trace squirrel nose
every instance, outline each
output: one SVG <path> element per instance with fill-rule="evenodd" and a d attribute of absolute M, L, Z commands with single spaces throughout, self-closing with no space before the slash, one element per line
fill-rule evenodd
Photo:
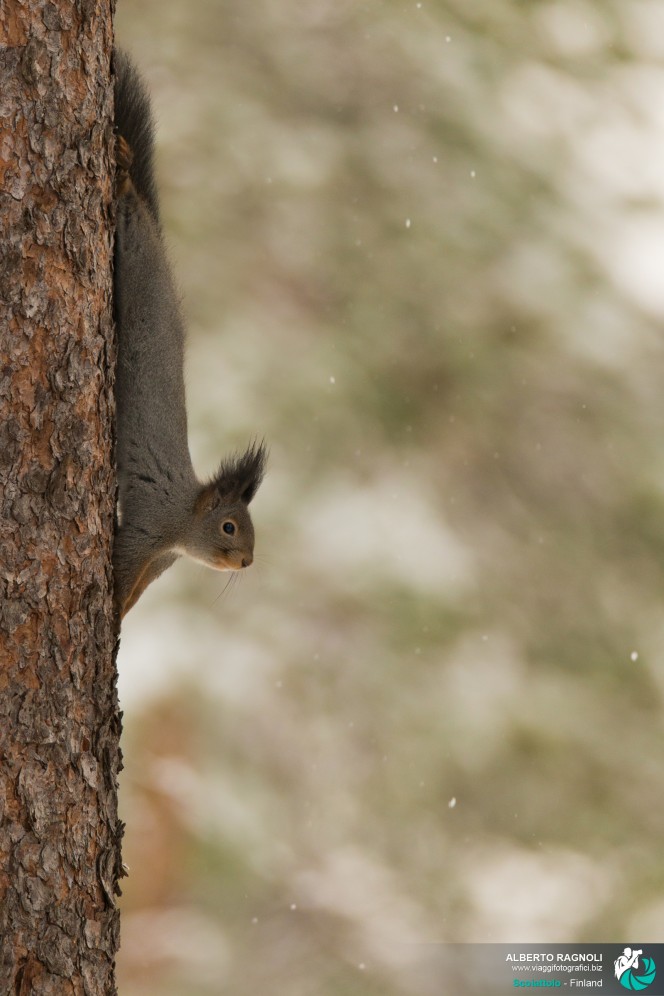
<path fill-rule="evenodd" d="M 253 554 L 247 554 L 244 558 L 243 556 L 241 563 L 243 568 L 250 566 L 253 561 Z"/>

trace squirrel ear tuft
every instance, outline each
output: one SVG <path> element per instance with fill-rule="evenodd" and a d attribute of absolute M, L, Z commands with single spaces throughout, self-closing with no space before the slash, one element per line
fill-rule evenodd
<path fill-rule="evenodd" d="M 247 504 L 251 502 L 264 477 L 267 458 L 267 450 L 262 442 L 260 445 L 253 444 L 242 454 L 223 461 L 213 482 L 214 488 L 225 498 L 232 500 L 241 500 Z"/>

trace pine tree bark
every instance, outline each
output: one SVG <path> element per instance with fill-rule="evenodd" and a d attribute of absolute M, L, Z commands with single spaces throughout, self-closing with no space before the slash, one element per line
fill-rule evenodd
<path fill-rule="evenodd" d="M 118 946 L 119 918 L 116 901 L 122 827 L 117 814 L 120 715 L 116 695 L 110 561 L 114 503 L 112 369 L 112 92 L 110 81 L 113 0 L 0 0 L 0 513 L 0 993 L 12 996 L 115 993 L 114 956 Z"/>

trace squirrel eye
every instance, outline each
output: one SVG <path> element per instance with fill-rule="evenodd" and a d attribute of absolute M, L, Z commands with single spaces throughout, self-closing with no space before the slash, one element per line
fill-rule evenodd
<path fill-rule="evenodd" d="M 235 524 L 231 521 L 227 519 L 222 525 L 223 532 L 229 535 L 233 535 L 236 530 Z"/>

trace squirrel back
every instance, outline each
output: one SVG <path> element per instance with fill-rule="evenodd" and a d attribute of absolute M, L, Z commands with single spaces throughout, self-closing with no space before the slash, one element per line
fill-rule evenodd
<path fill-rule="evenodd" d="M 123 50 L 114 49 L 115 96 L 115 123 L 117 132 L 121 135 L 131 150 L 132 158 L 128 170 L 131 181 L 138 195 L 146 203 L 155 222 L 160 227 L 160 212 L 154 165 L 154 122 L 150 96 L 143 79 L 128 55 Z"/>
<path fill-rule="evenodd" d="M 210 482 L 200 481 L 195 474 L 188 447 L 184 376 L 183 371 L 185 331 L 177 292 L 160 225 L 158 197 L 154 175 L 154 131 L 149 92 L 134 65 L 123 52 L 115 52 L 117 195 L 114 283 L 114 302 L 118 353 L 116 371 L 116 447 L 119 499 L 119 518 L 113 553 L 116 604 L 123 616 L 149 585 L 183 553 L 217 570 L 240 570 L 253 562 L 254 531 L 248 507 L 262 479 L 266 456 L 263 445 L 250 445 L 243 454 L 224 459 Z"/>

